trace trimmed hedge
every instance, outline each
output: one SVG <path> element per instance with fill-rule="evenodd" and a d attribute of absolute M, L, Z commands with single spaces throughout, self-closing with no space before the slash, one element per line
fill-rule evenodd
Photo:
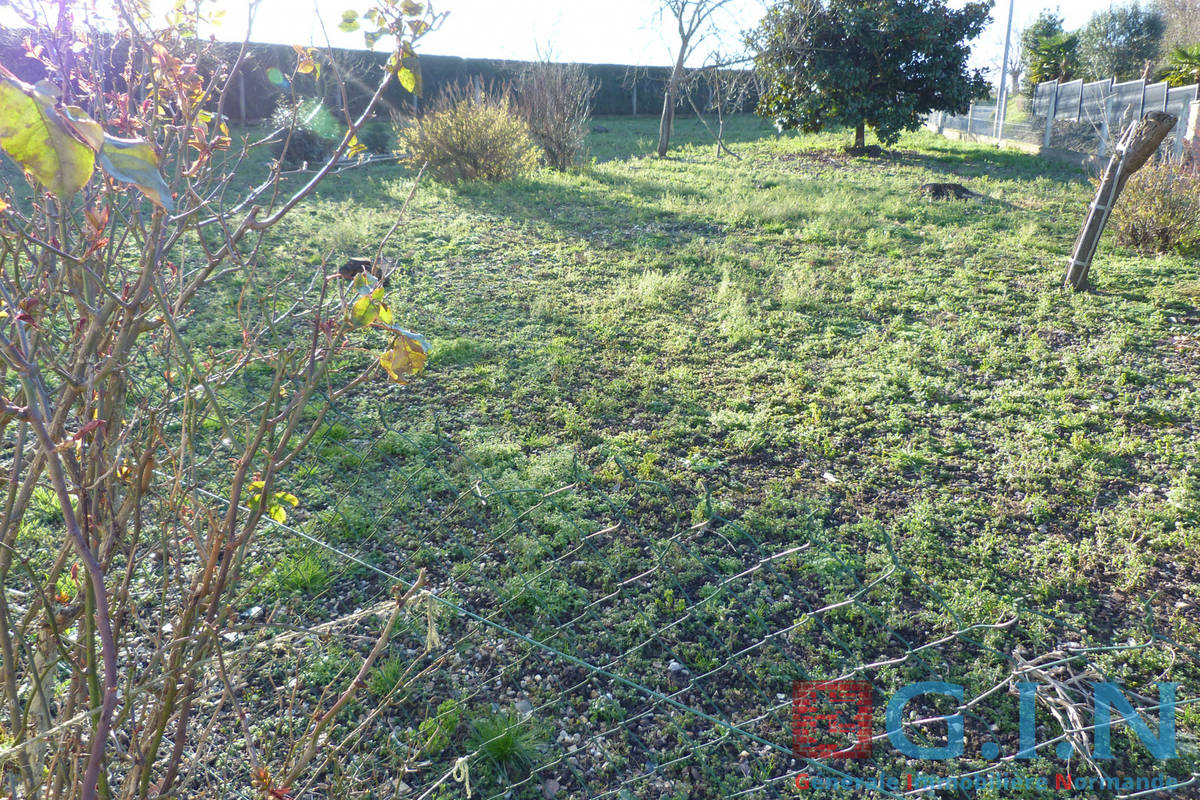
<path fill-rule="evenodd" d="M 592 102 L 592 115 L 659 114 L 669 68 L 606 64 L 582 64 L 600 88 Z M 289 76 L 295 65 L 295 53 L 290 45 L 252 44 L 240 70 L 241 84 L 235 79 L 223 112 L 236 122 L 258 122 L 270 117 L 283 93 L 266 79 L 266 71 L 273 66 Z M 501 86 L 512 82 L 525 62 L 420 54 L 419 65 L 423 85 L 422 98 L 433 98 L 449 87 L 480 80 L 483 85 Z M 366 88 L 375 86 L 386 59 L 385 53 L 336 48 L 332 51 L 343 73 L 356 79 L 347 82 L 352 109 L 363 107 L 369 98 Z M 38 63 L 26 57 L 22 42 L 28 31 L 0 30 L 0 61 L 27 83 L 47 77 Z M 327 69 L 326 79 L 318 82 L 307 76 L 296 76 L 294 91 L 303 96 L 321 96 L 328 107 L 340 107 L 341 99 Z M 423 103 L 393 81 L 384 97 L 384 113 L 409 110 Z M 199 60 L 203 71 L 205 62 L 215 58 L 230 64 L 236 59 L 239 44 L 198 42 L 197 47 L 207 49 L 212 56 Z M 757 98 L 750 97 L 743 110 L 752 110 Z M 108 60 L 115 65 L 120 63 L 119 52 Z M 686 109 L 686 101 L 681 100 L 679 110 Z"/>

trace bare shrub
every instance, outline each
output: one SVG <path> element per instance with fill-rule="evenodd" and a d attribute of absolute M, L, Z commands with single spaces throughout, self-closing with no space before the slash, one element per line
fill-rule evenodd
<path fill-rule="evenodd" d="M 417 164 L 426 163 L 428 171 L 438 179 L 450 183 L 478 180 L 499 181 L 527 175 L 536 168 L 538 160 L 537 148 L 526 123 L 517 112 L 510 91 L 476 92 L 473 87 L 451 86 L 438 97 L 423 117 L 404 123 L 397 121 L 397 136 L 409 159 Z"/>
<path fill-rule="evenodd" d="M 324 685 L 304 708 L 285 693 L 258 689 L 260 680 L 302 681 L 296 659 L 275 657 L 262 643 L 279 641 L 265 624 L 249 626 L 246 606 L 279 553 L 271 536 L 296 505 L 296 464 L 338 399 L 383 369 L 402 383 L 425 364 L 424 344 L 394 324 L 384 288 L 359 275 L 349 290 L 324 267 L 275 262 L 270 237 L 336 168 L 395 73 L 385 72 L 364 110 L 339 109 L 348 126 L 304 181 L 288 182 L 277 159 L 258 171 L 269 143 L 220 122 L 248 47 L 229 63 L 195 33 L 195 11 L 178 4 L 151 27 L 140 0 L 113 0 L 112 32 L 64 13 L 54 29 L 44 25 L 36 4 L 5 3 L 31 31 L 31 53 L 51 79 L 29 86 L 0 66 L 0 130 L 0 150 L 21 169 L 0 169 L 0 467 L 8 484 L 0 501 L 0 765 L 4 796 L 53 800 L 147 800 L 166 797 L 307 796 L 306 787 L 330 774 L 379 715 L 373 712 L 346 734 L 345 715 L 417 586 L 388 601 L 373 649 L 339 665 L 357 678 L 345 685 Z M 417 5 L 380 2 L 369 18 L 400 60 L 439 19 Z M 329 62 L 327 55 L 299 48 L 289 76 L 274 68 L 276 85 L 287 87 Z M 334 366 L 372 341 L 388 348 L 356 369 Z M 413 770 L 421 752 L 414 746 L 398 769 Z M 119 41 L 126 55 L 115 61 L 104 39 Z M 289 119 L 278 140 L 299 141 Z M 316 561 L 308 585 L 328 580 Z M 239 295 L 236 313 L 221 298 Z"/>
<path fill-rule="evenodd" d="M 1118 242 L 1142 252 L 1174 253 L 1189 255 L 1200 252 L 1200 170 L 1164 161 L 1147 165 L 1130 179 L 1114 216 Z"/>
<path fill-rule="evenodd" d="M 537 62 L 525 66 L 518 74 L 515 86 L 520 114 L 528 124 L 534 138 L 542 150 L 546 165 L 557 170 L 567 170 L 581 160 L 586 150 L 585 141 L 589 128 L 591 104 L 600 86 L 581 65 L 546 62 Z"/>

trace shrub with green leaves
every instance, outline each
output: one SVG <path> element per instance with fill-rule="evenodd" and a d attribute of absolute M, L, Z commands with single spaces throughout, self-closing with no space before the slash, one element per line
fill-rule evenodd
<path fill-rule="evenodd" d="M 447 699 L 438 705 L 436 715 L 423 720 L 418 727 L 418 746 L 426 753 L 434 757 L 443 751 L 450 743 L 454 733 L 460 724 L 462 709 L 460 704 L 452 699 Z"/>
<path fill-rule="evenodd" d="M 1141 252 L 1175 253 L 1186 255 L 1200 253 L 1200 170 L 1196 166 L 1186 167 L 1164 161 L 1146 166 L 1129 180 L 1114 215 L 1118 242 Z"/>
<path fill-rule="evenodd" d="M 518 114 L 508 92 L 475 94 L 465 87 L 451 87 L 438 98 L 424 117 L 399 127 L 397 137 L 413 164 L 428 164 L 427 169 L 439 180 L 450 183 L 479 180 L 501 181 L 529 174 L 537 167 L 539 151 L 531 136 L 528 125 Z"/>
<path fill-rule="evenodd" d="M 1172 86 L 1180 87 L 1195 83 L 1200 83 L 1200 42 L 1187 47 L 1175 46 L 1167 58 L 1167 66 L 1160 78 L 1166 81 Z"/>
<path fill-rule="evenodd" d="M 322 132 L 332 115 L 316 101 L 305 101 L 296 106 L 283 105 L 277 108 L 271 118 L 272 127 L 281 130 L 271 145 L 275 157 L 283 164 L 294 167 L 307 163 L 315 164 L 324 160 L 333 150 L 336 143 Z"/>
<path fill-rule="evenodd" d="M 359 142 L 370 152 L 376 154 L 388 154 L 392 148 L 392 134 L 390 128 L 385 124 L 377 122 L 365 124 L 359 131 L 357 137 Z"/>

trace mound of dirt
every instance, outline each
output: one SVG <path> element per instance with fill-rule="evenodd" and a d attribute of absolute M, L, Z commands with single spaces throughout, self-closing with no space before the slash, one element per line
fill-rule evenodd
<path fill-rule="evenodd" d="M 919 187 L 919 192 L 935 200 L 950 199 L 964 199 L 982 196 L 957 183 L 926 183 Z"/>

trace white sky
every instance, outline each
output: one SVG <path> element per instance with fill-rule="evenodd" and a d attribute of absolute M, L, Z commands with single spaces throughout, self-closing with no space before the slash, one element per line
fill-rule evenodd
<path fill-rule="evenodd" d="M 673 26 L 655 18 L 656 0 L 435 0 L 434 10 L 450 12 L 442 26 L 419 43 L 418 52 L 486 58 L 532 59 L 545 54 L 557 60 L 625 64 L 665 64 L 672 60 L 669 43 L 674 36 Z M 345 34 L 336 29 L 342 11 L 349 7 L 364 10 L 371 0 L 261 0 L 252 35 L 253 40 L 322 46 L 326 40 L 318 20 L 324 18 L 330 42 L 336 46 L 362 47 L 362 33 Z M 1083 25 L 1092 12 L 1105 4 L 1105 0 L 1015 0 L 1014 32 L 1033 20 L 1043 7 L 1057 8 L 1065 18 L 1068 29 Z M 766 0 L 732 0 L 717 22 L 722 51 L 732 51 L 740 45 L 739 31 L 754 27 L 761 17 Z M 1009 0 L 996 0 L 992 22 L 975 44 L 971 63 L 977 66 L 998 66 L 1001 56 Z M 220 38 L 241 38 L 246 22 L 247 0 L 216 0 L 208 5 L 225 11 L 224 24 L 216 31 Z M 692 62 L 701 62 L 711 49 L 705 46 Z M 72 0 L 72 6 L 92 5 L 97 0 Z M 0 25 L 12 25 L 0 8 Z M 965 0 L 950 0 L 957 6 Z"/>
<path fill-rule="evenodd" d="M 559 60 L 601 63 L 656 64 L 672 61 L 665 38 L 675 36 L 673 25 L 655 17 L 655 0 L 433 0 L 434 12 L 449 12 L 442 25 L 419 42 L 418 51 L 442 55 L 529 60 L 547 54 Z M 316 21 L 319 15 L 325 18 L 329 40 L 336 46 L 362 47 L 362 32 L 346 34 L 336 30 L 341 12 L 346 8 L 365 9 L 370 0 L 262 0 L 255 22 L 253 39 L 323 46 L 325 35 Z M 736 48 L 740 39 L 738 31 L 753 27 L 762 16 L 763 0 L 732 0 L 714 18 L 723 38 Z M 230 9 L 223 34 L 238 37 L 245 27 L 245 0 L 216 0 Z M 700 60 L 712 50 L 705 47 Z"/>

